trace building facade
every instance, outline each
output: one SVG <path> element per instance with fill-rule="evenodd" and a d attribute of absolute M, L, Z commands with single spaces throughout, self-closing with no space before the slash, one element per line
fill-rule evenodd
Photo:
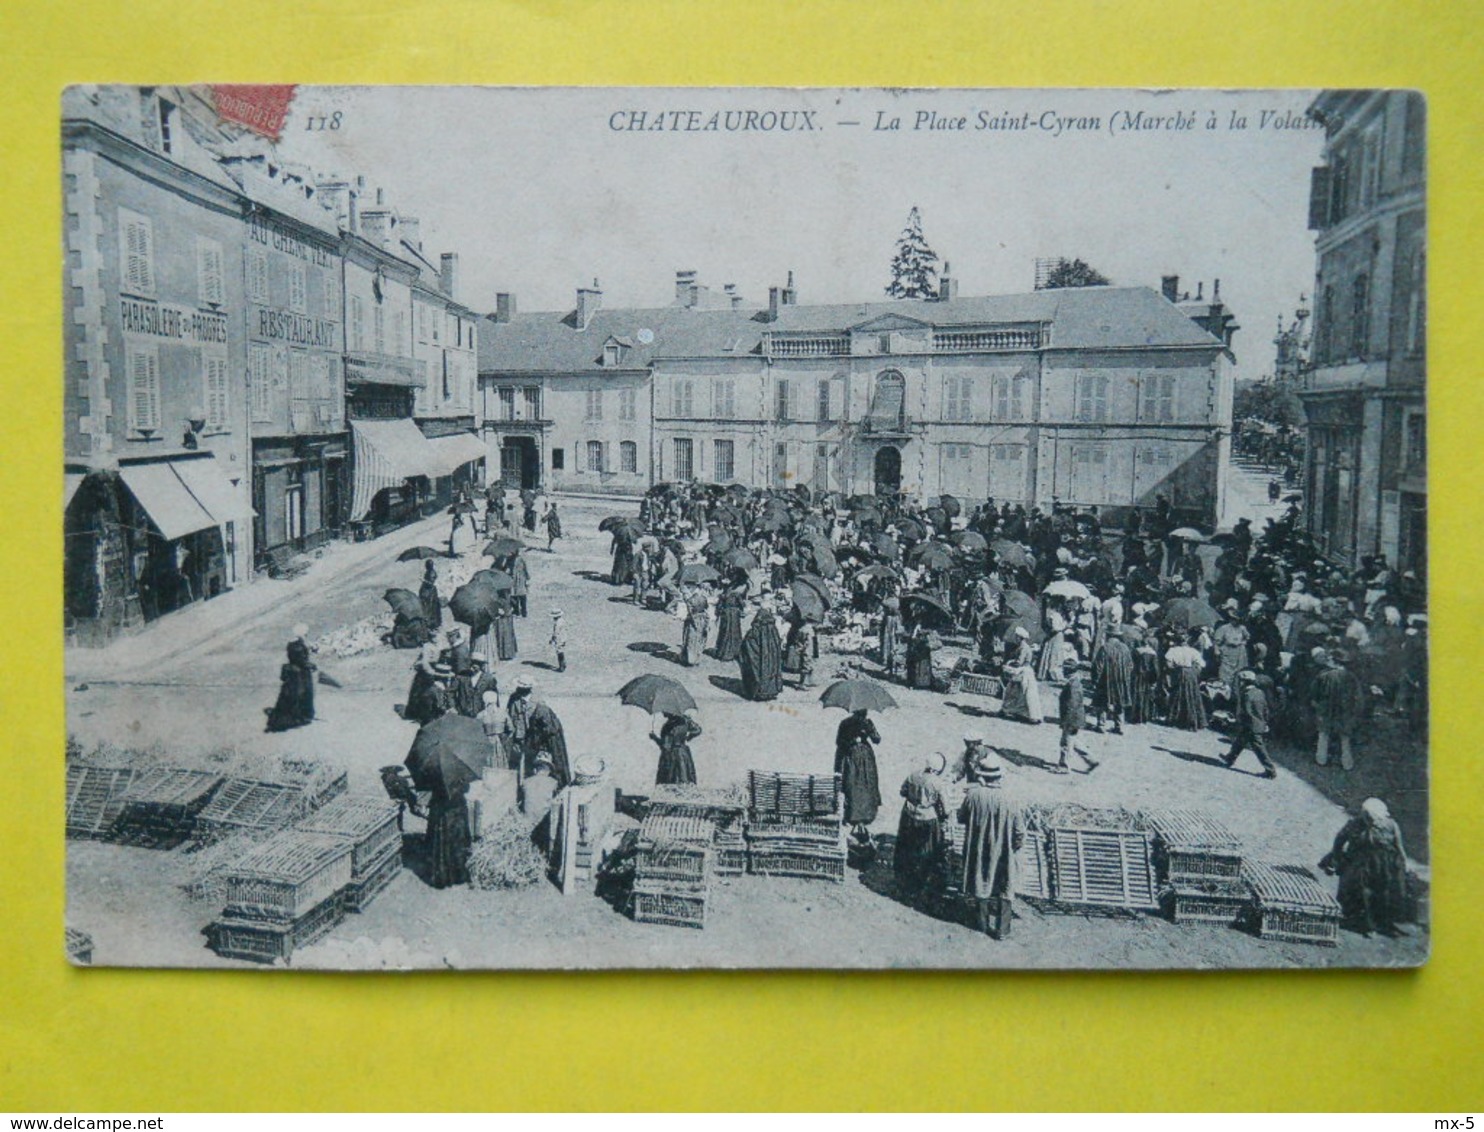
<path fill-rule="evenodd" d="M 949 279 L 939 299 L 824 306 L 799 304 L 793 285 L 772 290 L 767 309 L 746 308 L 729 292 L 726 302 L 707 306 L 679 297 L 671 308 L 583 313 L 583 299 L 571 314 L 515 315 L 486 327 L 481 366 L 493 434 L 529 434 L 541 449 L 554 488 L 603 483 L 611 444 L 629 441 L 650 457 L 623 464 L 610 489 L 637 491 L 652 482 L 688 479 L 863 493 L 904 493 L 925 499 L 949 492 L 968 502 L 1095 505 L 1119 514 L 1166 496 L 1185 520 L 1214 524 L 1223 499 L 1231 418 L 1230 337 L 1236 328 L 1225 310 L 1200 309 L 1222 336 L 1150 288 L 1075 288 L 1022 295 L 958 298 Z M 620 420 L 611 435 L 604 406 L 629 386 L 641 405 L 647 383 L 652 416 Z M 502 420 L 532 384 L 540 390 L 544 414 L 534 421 Z M 576 443 L 581 471 L 566 467 Z"/>
<path fill-rule="evenodd" d="M 1384 554 L 1393 565 L 1426 574 L 1426 360 L 1425 101 L 1419 93 L 1402 91 L 1337 91 L 1321 94 L 1310 109 L 1326 126 L 1324 165 L 1314 171 L 1308 224 L 1316 233 L 1317 262 L 1310 364 L 1299 391 L 1309 423 L 1305 492 L 1307 526 L 1326 553 L 1339 562 L 1356 566 L 1364 556 Z"/>
<path fill-rule="evenodd" d="M 240 375 L 247 367 L 242 199 L 236 186 L 182 128 L 177 105 L 153 88 L 75 87 L 64 95 L 63 150 L 66 253 L 64 442 L 67 475 L 65 605 L 73 639 L 96 642 L 195 601 L 217 596 L 251 576 L 253 552 L 249 431 Z"/>

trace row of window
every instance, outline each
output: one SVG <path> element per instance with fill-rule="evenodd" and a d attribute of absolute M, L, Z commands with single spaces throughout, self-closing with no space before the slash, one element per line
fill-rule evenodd
<path fill-rule="evenodd" d="M 126 344 L 125 361 L 128 384 L 127 399 L 127 423 L 130 431 L 147 434 L 159 433 L 163 427 L 159 346 L 153 343 L 131 340 Z M 228 360 L 225 350 L 207 349 L 197 350 L 195 365 L 201 384 L 200 406 L 207 432 L 230 428 L 230 389 Z"/>
<path fill-rule="evenodd" d="M 618 388 L 618 421 L 632 421 L 637 419 L 637 387 Z M 585 411 L 584 420 L 589 421 L 602 421 L 604 417 L 604 399 L 605 390 L 598 388 L 587 390 L 585 396 Z"/>
<path fill-rule="evenodd" d="M 1351 279 L 1348 288 L 1341 289 L 1332 284 L 1325 285 L 1320 292 L 1314 335 L 1313 360 L 1317 364 L 1366 359 L 1376 351 L 1372 341 L 1372 294 L 1369 274 L 1360 271 Z M 1426 275 L 1425 249 L 1419 247 L 1398 270 L 1406 273 L 1400 282 L 1404 300 L 1402 349 L 1409 354 L 1421 353 L 1425 337 L 1426 303 L 1425 281 Z"/>
<path fill-rule="evenodd" d="M 454 313 L 427 303 L 415 303 L 417 337 L 420 342 L 438 344 L 443 340 L 450 340 L 456 348 L 473 349 L 475 345 L 474 336 L 474 323 Z"/>
<path fill-rule="evenodd" d="M 639 470 L 637 442 L 623 441 L 619 443 L 619 463 L 616 470 L 611 463 L 611 442 L 592 440 L 586 442 L 586 462 L 584 470 L 591 473 L 603 473 L 615 470 L 625 474 L 637 474 Z M 553 467 L 558 469 L 562 466 L 557 456 L 561 449 L 556 449 L 553 454 Z"/>

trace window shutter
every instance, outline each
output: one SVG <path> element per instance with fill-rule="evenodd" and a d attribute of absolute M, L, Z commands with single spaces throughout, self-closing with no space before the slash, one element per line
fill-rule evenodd
<path fill-rule="evenodd" d="M 198 301 L 203 304 L 221 305 L 224 300 L 222 253 L 221 246 L 214 241 L 198 237 L 197 244 L 198 287 Z"/>
<path fill-rule="evenodd" d="M 1307 226 L 1310 231 L 1317 231 L 1326 228 L 1329 223 L 1329 204 L 1331 196 L 1332 170 L 1327 166 L 1319 166 L 1311 169 L 1311 180 L 1308 222 Z"/>
<path fill-rule="evenodd" d="M 152 223 L 148 218 L 120 209 L 119 216 L 123 283 L 126 290 L 137 294 L 153 295 L 155 287 L 153 264 L 153 238 Z"/>
<path fill-rule="evenodd" d="M 129 409 L 130 423 L 133 430 L 158 430 L 160 426 L 158 355 L 153 348 L 146 347 L 133 350 L 129 356 L 129 376 L 130 380 Z"/>
<path fill-rule="evenodd" d="M 227 362 L 225 355 L 207 353 L 204 358 L 204 404 L 208 428 L 221 429 L 228 427 L 228 395 Z"/>

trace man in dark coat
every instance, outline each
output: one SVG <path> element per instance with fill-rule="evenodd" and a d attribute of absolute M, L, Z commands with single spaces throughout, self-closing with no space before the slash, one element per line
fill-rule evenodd
<path fill-rule="evenodd" d="M 1351 770 L 1354 766 L 1352 735 L 1359 724 L 1364 707 L 1364 692 L 1357 678 L 1322 648 L 1315 648 L 1310 655 L 1320 670 L 1313 680 L 1310 693 L 1318 735 L 1316 759 L 1319 766 L 1328 765 L 1331 736 L 1339 736 L 1341 768 Z"/>
<path fill-rule="evenodd" d="M 529 569 L 523 554 L 517 553 L 510 558 L 507 570 L 514 583 L 511 593 L 514 614 L 523 618 L 528 616 Z"/>
<path fill-rule="evenodd" d="M 978 929 L 1000 940 L 1010 933 L 1013 916 L 1013 896 L 1016 885 L 1016 853 L 1024 842 L 1024 823 L 1020 808 L 1002 786 L 1004 771 L 997 755 L 987 750 L 972 770 L 973 780 L 957 815 L 966 828 L 961 892 L 974 905 Z"/>
<path fill-rule="evenodd" d="M 1105 716 L 1112 720 L 1112 734 L 1122 734 L 1122 723 L 1125 712 L 1134 702 L 1134 660 L 1132 651 L 1124 637 L 1116 629 L 1106 636 L 1093 658 L 1093 700 L 1096 717 L 1095 730 L 1102 731 Z"/>
<path fill-rule="evenodd" d="M 544 751 L 550 758 L 553 776 L 559 788 L 565 787 L 572 782 L 572 773 L 562 724 L 553 710 L 545 702 L 537 701 L 532 704 L 527 724 L 526 748 L 533 754 Z"/>
<path fill-rule="evenodd" d="M 1263 767 L 1263 778 L 1276 779 L 1276 770 L 1266 748 L 1266 738 L 1270 728 L 1270 710 L 1266 694 L 1257 674 L 1252 669 L 1245 669 L 1238 674 L 1239 695 L 1236 714 L 1236 731 L 1231 749 L 1224 759 L 1226 766 L 1232 769 L 1244 749 L 1251 749 Z"/>
<path fill-rule="evenodd" d="M 782 688 L 782 647 L 773 613 L 767 606 L 763 606 L 756 614 L 743 641 L 739 659 L 744 695 L 754 702 L 770 701 L 777 698 Z"/>

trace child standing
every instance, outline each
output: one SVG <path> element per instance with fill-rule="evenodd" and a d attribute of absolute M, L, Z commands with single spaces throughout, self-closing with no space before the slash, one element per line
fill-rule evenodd
<path fill-rule="evenodd" d="M 560 608 L 551 610 L 552 624 L 552 630 L 549 642 L 556 654 L 558 672 L 566 672 L 566 665 L 565 653 L 567 646 L 567 639 L 563 621 L 563 612 Z"/>
<path fill-rule="evenodd" d="M 1059 700 L 1059 717 L 1061 733 L 1058 765 L 1053 768 L 1053 773 L 1064 774 L 1069 772 L 1068 755 L 1074 751 L 1085 763 L 1086 773 L 1090 773 L 1100 765 L 1083 747 L 1076 742 L 1076 737 L 1086 723 L 1086 703 L 1083 679 L 1083 666 L 1072 657 L 1064 665 L 1062 671 L 1064 681 Z"/>

